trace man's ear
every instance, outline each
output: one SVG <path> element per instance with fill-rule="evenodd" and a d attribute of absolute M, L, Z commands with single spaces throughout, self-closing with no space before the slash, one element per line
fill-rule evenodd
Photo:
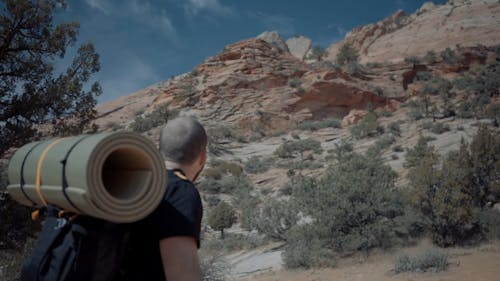
<path fill-rule="evenodd" d="M 200 166 L 204 166 L 206 162 L 207 158 L 207 153 L 206 149 L 204 149 L 201 154 L 199 160 L 199 164 Z"/>

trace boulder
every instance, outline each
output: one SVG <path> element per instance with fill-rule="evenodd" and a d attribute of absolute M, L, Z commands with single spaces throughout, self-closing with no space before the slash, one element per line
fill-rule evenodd
<path fill-rule="evenodd" d="M 293 56 L 303 61 L 305 57 L 308 52 L 311 48 L 312 43 L 311 39 L 308 38 L 303 36 L 299 36 L 297 37 L 293 37 L 286 40 L 286 45 L 287 45 L 290 52 Z"/>
<path fill-rule="evenodd" d="M 287 45 L 284 40 L 281 36 L 277 31 L 266 31 L 257 36 L 257 39 L 260 39 L 265 41 L 275 47 L 285 52 L 289 52 Z"/>

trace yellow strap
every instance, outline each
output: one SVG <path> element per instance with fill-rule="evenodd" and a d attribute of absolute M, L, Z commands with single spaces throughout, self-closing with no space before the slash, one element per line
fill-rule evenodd
<path fill-rule="evenodd" d="M 66 138 L 59 138 L 61 139 L 57 139 L 48 145 L 44 150 L 38 162 L 37 168 L 36 181 L 36 190 L 39 197 L 43 205 L 45 206 L 48 204 L 41 191 L 41 174 L 43 163 L 43 162 L 49 151 L 52 147 L 61 141 Z"/>
<path fill-rule="evenodd" d="M 178 177 L 184 180 L 190 181 L 189 180 L 185 175 L 184 175 L 180 172 L 179 171 L 175 171 L 174 174 Z"/>
<path fill-rule="evenodd" d="M 35 221 L 39 219 L 40 214 L 40 210 L 38 209 L 36 210 L 35 210 L 31 213 L 31 217 L 33 221 Z"/>

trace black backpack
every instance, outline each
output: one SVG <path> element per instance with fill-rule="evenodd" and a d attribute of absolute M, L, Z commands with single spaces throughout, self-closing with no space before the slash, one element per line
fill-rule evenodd
<path fill-rule="evenodd" d="M 126 251 L 131 229 L 129 224 L 119 224 L 87 216 L 64 213 L 59 208 L 50 205 L 45 209 L 46 217 L 41 232 L 31 255 L 23 264 L 20 281 L 56 281 L 60 280 L 83 281 L 101 281 L 120 280 L 123 270 L 120 266 Z"/>

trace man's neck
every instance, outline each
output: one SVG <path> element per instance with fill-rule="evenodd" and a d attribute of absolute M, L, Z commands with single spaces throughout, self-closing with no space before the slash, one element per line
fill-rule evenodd
<path fill-rule="evenodd" d="M 197 171 L 195 170 L 194 169 L 193 165 L 184 165 L 166 160 L 165 163 L 166 168 L 169 170 L 180 169 L 190 181 L 194 181 L 195 176 L 196 178 Z"/>

